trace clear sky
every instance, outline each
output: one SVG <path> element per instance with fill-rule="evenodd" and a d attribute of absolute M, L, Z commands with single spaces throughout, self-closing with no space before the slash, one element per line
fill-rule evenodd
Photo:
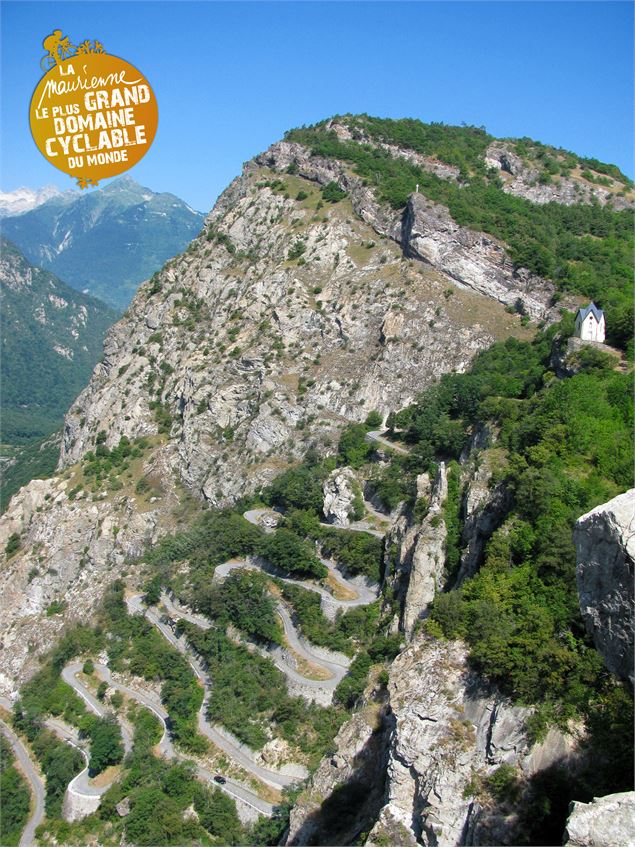
<path fill-rule="evenodd" d="M 75 43 L 86 38 L 102 40 L 107 52 L 119 55 L 143 71 L 154 88 L 159 103 L 159 129 L 150 152 L 128 174 L 155 191 L 172 191 L 200 210 L 207 210 L 245 161 L 281 137 L 286 129 L 346 112 L 482 125 L 496 136 L 526 136 L 617 164 L 633 176 L 633 5 L 629 2 L 278 2 L 59 2 L 2 2 L 2 148 L 0 186 L 4 191 L 53 183 L 66 190 L 75 183 L 44 160 L 30 136 L 27 105 L 41 74 L 42 39 L 57 27 Z"/>

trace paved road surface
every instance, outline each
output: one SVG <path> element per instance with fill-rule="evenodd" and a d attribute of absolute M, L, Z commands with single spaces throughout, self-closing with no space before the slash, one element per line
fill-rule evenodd
<path fill-rule="evenodd" d="M 76 676 L 82 671 L 83 666 L 83 662 L 73 662 L 66 665 L 63 669 L 61 674 L 64 681 L 72 687 L 77 693 L 99 717 L 104 717 L 111 712 L 109 711 Z M 127 726 L 120 721 L 121 731 L 125 754 L 130 752 L 133 746 L 132 735 Z M 98 663 L 94 663 L 95 669 L 105 671 L 108 676 L 103 678 L 108 682 L 110 679 L 110 674 L 108 670 L 105 666 Z"/>
<path fill-rule="evenodd" d="M 333 691 L 346 672 L 350 663 L 343 656 L 341 662 L 335 654 L 331 659 L 326 659 L 310 651 L 310 645 L 302 643 L 288 611 L 281 602 L 277 601 L 277 611 L 281 619 L 288 644 L 304 660 L 320 666 L 331 674 L 330 678 L 319 680 L 308 678 L 299 673 L 289 662 L 285 656 L 282 648 L 278 647 L 268 649 L 264 647 L 257 647 L 260 653 L 273 661 L 277 668 L 290 680 L 309 689 L 324 689 Z M 163 593 L 161 597 L 162 602 L 173 620 L 184 619 L 204 629 L 209 629 L 210 623 L 205 617 L 192 612 L 171 599 L 167 594 Z M 245 566 L 250 567 L 246 561 Z"/>
<path fill-rule="evenodd" d="M 264 530 L 265 533 L 270 534 L 275 530 L 272 527 L 262 523 L 262 519 L 266 516 L 273 516 L 273 519 L 282 517 L 282 515 L 269 508 L 259 508 L 246 511 L 243 515 L 247 521 Z M 386 534 L 374 528 L 369 524 L 363 520 L 352 523 L 345 527 L 340 527 L 336 525 L 323 522 L 320 525 L 330 529 L 339 529 L 358 532 L 364 532 L 382 538 Z M 364 501 L 366 509 L 374 516 L 383 521 L 390 521 L 388 517 L 376 511 L 372 505 L 366 501 Z"/>
<path fill-rule="evenodd" d="M 91 784 L 88 770 L 89 756 L 84 747 L 80 745 L 78 736 L 74 734 L 74 730 L 59 722 L 52 720 L 47 723 L 63 740 L 80 750 L 86 761 L 86 767 L 70 782 L 68 789 L 76 794 L 88 796 L 101 796 L 111 787 L 111 782 L 98 787 Z M 110 712 L 77 677 L 83 667 L 83 662 L 73 662 L 66 665 L 62 670 L 61 676 L 85 702 L 94 713 L 103 718 Z M 119 721 L 125 753 L 129 753 L 132 749 L 132 736 L 129 730 L 122 721 Z M 96 662 L 95 670 L 108 669 Z"/>
<path fill-rule="evenodd" d="M 19 843 L 19 847 L 30 847 L 34 841 L 36 829 L 44 819 L 45 813 L 45 785 L 26 748 L 20 739 L 7 724 L 0 720 L 0 730 L 11 746 L 22 771 L 29 783 L 32 797 L 32 812 L 23 830 Z"/>
<path fill-rule="evenodd" d="M 113 679 L 109 667 L 95 661 L 94 665 L 96 673 L 113 688 L 152 711 L 161 722 L 163 729 L 163 734 L 157 746 L 161 754 L 168 758 L 185 760 L 188 758 L 176 752 L 169 735 L 167 724 L 168 714 L 164 707 L 151 696 L 130 686 L 118 682 Z M 220 789 L 229 795 L 247 804 L 259 814 L 272 815 L 273 805 L 260 799 L 257 794 L 246 788 L 240 783 L 228 778 L 224 785 L 214 782 L 214 774 L 200 766 L 196 765 L 197 776 L 202 780 Z M 100 795 L 106 792 L 111 784 L 97 789 L 88 782 L 86 768 L 73 781 L 73 788 L 79 794 Z M 83 697 L 87 691 L 75 675 L 83 668 L 79 662 L 65 667 L 63 675 L 66 681 Z M 50 721 L 51 727 L 64 740 L 81 750 L 88 763 L 88 757 L 65 725 L 55 726 L 56 721 Z M 106 713 L 99 701 L 95 701 L 101 708 L 101 712 Z"/>
<path fill-rule="evenodd" d="M 377 589 L 351 582 L 343 578 L 341 574 L 328 559 L 320 559 L 335 579 L 339 582 L 349 591 L 357 595 L 349 600 L 342 600 L 337 598 L 329 591 L 317 583 L 309 580 L 303 580 L 280 576 L 274 569 L 268 570 L 266 566 L 261 566 L 258 562 L 241 560 L 223 563 L 215 568 L 214 579 L 224 579 L 232 570 L 241 569 L 263 570 L 277 576 L 290 584 L 295 584 L 317 593 L 332 606 L 345 610 L 368 604 L 376 600 L 378 595 Z"/>
<path fill-rule="evenodd" d="M 77 795 L 92 797 L 101 797 L 111 787 L 112 782 L 99 786 L 91 785 L 89 774 L 89 754 L 80 741 L 77 729 L 56 718 L 50 718 L 45 721 L 45 725 L 55 733 L 61 740 L 77 749 L 82 755 L 85 761 L 85 767 L 69 783 L 67 790 Z"/>
<path fill-rule="evenodd" d="M 371 431 L 366 434 L 366 438 L 403 455 L 408 455 L 409 451 L 405 448 L 398 445 L 384 437 L 380 431 Z"/>
<path fill-rule="evenodd" d="M 101 677 L 107 681 L 109 685 L 128 697 L 133 699 L 153 712 L 160 721 L 163 728 L 163 734 L 157 746 L 161 754 L 168 758 L 173 758 L 184 761 L 188 758 L 176 751 L 170 737 L 167 725 L 168 712 L 154 697 L 143 692 L 112 679 L 110 669 L 103 665 L 97 663 L 95 667 Z M 259 813 L 270 816 L 273 810 L 272 804 L 262 800 L 253 792 L 245 787 L 240 783 L 228 777 L 225 785 L 214 782 L 214 774 L 195 763 L 197 775 L 203 781 L 210 783 L 234 798 L 242 801 Z"/>
<path fill-rule="evenodd" d="M 327 568 L 333 579 L 340 583 L 346 590 L 356 596 L 349 600 L 340 600 L 334 597 L 333 594 L 311 580 L 299 580 L 283 576 L 279 577 L 288 583 L 300 585 L 318 593 L 332 605 L 344 610 L 371 603 L 377 599 L 379 586 L 371 587 L 363 584 L 360 580 L 354 581 L 346 579 L 330 560 L 319 558 L 323 565 Z M 223 578 L 233 569 L 246 567 L 256 569 L 260 566 L 255 563 L 247 563 L 243 561 L 223 563 L 215 569 L 214 578 Z M 259 522 L 263 514 L 270 513 L 270 509 L 254 509 L 244 513 L 245 519 L 257 526 L 262 526 Z M 270 528 L 264 527 L 265 532 L 273 532 Z M 369 532 L 358 527 L 357 531 Z M 332 528 L 334 526 L 327 524 L 322 525 Z M 345 531 L 351 528 L 339 528 Z M 383 533 L 378 534 L 383 538 Z"/>
<path fill-rule="evenodd" d="M 296 783 L 307 774 L 304 769 L 296 775 L 290 775 L 262 767 L 253 759 L 253 752 L 243 745 L 229 733 L 210 724 L 206 717 L 207 698 L 211 682 L 200 661 L 187 648 L 183 639 L 177 638 L 169 626 L 163 623 L 154 609 L 144 609 L 141 594 L 127 599 L 128 606 L 131 611 L 143 613 L 146 617 L 176 649 L 185 656 L 197 677 L 203 682 L 206 692 L 206 696 L 198 714 L 198 725 L 201 732 L 242 767 L 264 782 L 277 789 Z"/>
<path fill-rule="evenodd" d="M 210 724 L 206 717 L 207 703 L 211 682 L 201 662 L 188 648 L 184 639 L 176 637 L 170 626 L 162 620 L 155 609 L 144 608 L 142 596 L 137 595 L 127 599 L 128 608 L 133 613 L 142 613 L 176 649 L 186 657 L 195 674 L 202 682 L 205 688 L 205 697 L 198 715 L 199 730 L 238 764 L 264 782 L 278 789 L 293 784 L 306 775 L 306 769 L 296 765 L 297 775 L 293 776 L 265 768 L 256 763 L 253 752 L 225 730 Z M 311 646 L 301 639 L 284 604 L 278 602 L 277 607 L 289 646 L 300 656 L 327 669 L 332 676 L 326 680 L 312 680 L 303 676 L 285 660 L 281 650 L 272 658 L 281 671 L 291 680 L 309 688 L 333 690 L 345 674 L 349 663 L 346 658 L 335 655 L 326 657 L 323 651 L 318 654 L 311 651 Z M 354 596 L 348 600 L 339 600 L 317 583 L 306 580 L 298 580 L 282 577 L 286 582 L 298 584 L 319 594 L 323 601 L 337 608 L 346 609 L 369 604 L 377 599 L 377 589 L 363 584 L 359 579 L 356 583 L 345 579 L 329 560 L 321 559 L 331 576 Z M 182 618 L 204 629 L 209 628 L 210 624 L 206 618 L 178 605 L 164 592 L 161 599 L 169 614 L 175 619 Z M 214 579 L 223 579 L 233 570 L 239 568 L 259 569 L 259 564 L 242 560 L 222 564 L 215 569 Z M 264 509 L 253 509 L 243 513 L 246 520 L 270 533 L 274 531 L 273 527 L 262 526 L 261 517 L 272 510 Z M 250 799 L 261 809 L 263 801 L 254 794 Z M 355 531 L 369 531 L 364 527 L 357 526 Z M 267 804 L 269 814 L 273 808 Z M 372 532 L 377 535 L 383 535 L 377 531 Z"/>

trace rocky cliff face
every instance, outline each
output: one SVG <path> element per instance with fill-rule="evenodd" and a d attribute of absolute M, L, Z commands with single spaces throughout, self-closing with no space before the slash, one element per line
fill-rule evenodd
<path fill-rule="evenodd" d="M 371 189 L 342 163 L 310 154 L 301 144 L 279 141 L 257 159 L 259 163 L 282 171 L 293 164 L 301 176 L 324 185 L 334 181 L 348 193 L 354 210 L 377 234 L 390 238 L 401 245 L 406 255 L 414 257 L 439 270 L 460 288 L 477 292 L 512 307 L 521 299 L 528 314 L 537 319 L 557 319 L 557 311 L 550 304 L 555 289 L 551 283 L 524 270 L 515 271 L 502 243 L 484 233 L 474 231 L 455 223 L 445 207 L 432 203 L 420 194 L 412 194 L 404 214 L 390 210 L 377 202 Z M 412 151 L 401 151 L 408 158 Z M 393 155 L 399 155 L 396 147 Z"/>
<path fill-rule="evenodd" d="M 382 806 L 385 788 L 384 781 L 391 721 L 384 705 L 376 700 L 372 688 L 367 693 L 367 704 L 343 726 L 334 740 L 334 753 L 324 759 L 313 776 L 308 790 L 301 794 L 291 813 L 289 829 L 284 842 L 288 845 L 319 844 L 353 844 L 362 832 L 368 832 L 373 825 Z"/>
<path fill-rule="evenodd" d="M 205 234 L 139 293 L 126 318 L 113 329 L 106 341 L 104 361 L 66 419 L 62 466 L 77 460 L 93 443 L 97 430 L 107 430 L 109 446 L 125 435 L 132 437 L 157 431 L 148 400 L 154 399 L 169 409 L 173 420 L 172 440 L 176 448 L 175 465 L 188 486 L 202 491 L 211 502 L 224 502 L 270 478 L 279 468 L 281 458 L 295 459 L 311 443 L 328 441 L 345 420 L 360 420 L 374 407 L 386 412 L 403 404 L 443 370 L 463 369 L 475 351 L 518 324 L 500 308 L 464 289 L 445 299 L 449 279 L 434 268 L 406 260 L 392 238 L 383 238 L 357 218 L 347 200 L 318 209 L 321 194 L 308 180 L 283 173 L 292 161 L 304 175 L 303 162 L 309 155 L 298 146 L 282 143 L 246 167 L 243 175 L 230 186 L 207 221 Z M 375 220 L 381 214 L 368 188 L 359 198 L 352 188 L 351 203 L 360 216 Z M 330 162 L 321 173 L 323 181 L 333 174 Z M 274 164 L 277 174 L 261 167 Z"/>
<path fill-rule="evenodd" d="M 635 601 L 633 595 L 635 548 L 635 488 L 596 508 L 579 519 L 574 531 L 577 559 L 576 571 L 581 613 L 597 648 L 602 654 L 610 671 L 633 684 L 634 657 Z"/>
<path fill-rule="evenodd" d="M 73 493 L 81 472 L 77 469 L 50 480 L 34 480 L 12 498 L 9 508 L 0 521 L 0 549 L 4 552 L 0 583 L 0 603 L 2 666 L 0 673 L 0 694 L 11 698 L 19 684 L 38 669 L 38 656 L 46 652 L 69 621 L 86 620 L 100 601 L 106 586 L 125 569 L 127 559 L 139 556 L 146 545 L 172 526 L 182 506 L 179 502 L 182 492 L 170 482 L 168 468 L 164 466 L 164 451 L 159 447 L 151 456 L 142 460 L 140 472 L 155 480 L 162 478 L 165 482 L 141 496 L 130 483 L 112 494 L 105 490 L 95 495 Z M 10 538 L 17 539 L 18 550 L 10 554 L 5 552 Z"/>
<path fill-rule="evenodd" d="M 572 742 L 553 729 L 542 744 L 532 746 L 526 737 L 524 724 L 531 711 L 511 704 L 494 691 L 484 686 L 479 678 L 468 670 L 465 646 L 454 642 L 437 642 L 419 634 L 392 664 L 388 688 L 392 718 L 392 729 L 388 746 L 387 784 L 384 805 L 367 843 L 378 846 L 384 843 L 422 844 L 437 847 L 453 847 L 457 844 L 518 844 L 520 823 L 513 807 L 497 801 L 488 791 L 487 778 L 503 764 L 513 767 L 520 781 L 558 761 L 565 761 L 571 756 Z M 401 833 L 398 841 L 392 841 L 396 833 Z"/>
<path fill-rule="evenodd" d="M 386 565 L 386 575 L 396 598 L 400 601 L 401 615 L 399 623 L 400 629 L 410 638 L 416 626 L 437 592 L 443 588 L 445 581 L 444 575 L 446 528 L 441 510 L 447 496 L 447 475 L 445 466 L 442 462 L 435 478 L 432 482 L 426 473 L 417 477 L 417 502 L 425 504 L 422 516 L 405 512 L 397 517 L 386 537 L 385 549 Z"/>
<path fill-rule="evenodd" d="M 344 468 L 334 470 L 325 481 L 323 486 L 324 496 L 323 512 L 327 522 L 343 527 L 348 526 L 354 516 L 356 497 L 360 496 L 359 486 L 351 469 Z"/>
<path fill-rule="evenodd" d="M 474 439 L 470 449 L 462 456 L 464 485 L 462 497 L 461 510 L 463 527 L 461 540 L 462 552 L 455 585 L 460 586 L 464 580 L 474 575 L 478 570 L 482 561 L 486 542 L 500 525 L 504 517 L 509 501 L 509 493 L 502 484 L 492 484 L 493 474 L 503 459 L 504 452 L 492 445 L 492 434 L 488 432 L 479 432 Z"/>
<path fill-rule="evenodd" d="M 531 710 L 511 705 L 467 668 L 465 647 L 457 642 L 438 642 L 419 633 L 391 666 L 386 700 L 374 707 L 377 718 L 371 723 L 367 716 L 373 712 L 371 692 L 367 692 L 368 706 L 353 717 L 338 733 L 335 755 L 324 760 L 294 808 L 286 844 L 347 844 L 362 832 L 370 832 L 365 843 L 377 847 L 384 845 L 450 847 L 460 844 L 522 844 L 523 824 L 517 812 L 523 803 L 507 803 L 494 797 L 487 781 L 503 764 L 511 769 L 523 797 L 529 790 L 529 778 L 557 762 L 568 766 L 575 762 L 574 739 L 552 729 L 541 744 L 531 745 L 523 728 Z"/>

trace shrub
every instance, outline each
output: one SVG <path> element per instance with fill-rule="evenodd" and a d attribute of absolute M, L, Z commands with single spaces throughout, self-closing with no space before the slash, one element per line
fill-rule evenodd
<path fill-rule="evenodd" d="M 271 504 L 286 509 L 308 510 L 321 514 L 323 502 L 322 481 L 327 474 L 314 466 L 305 464 L 296 468 L 292 468 L 277 476 L 264 493 L 266 501 Z"/>
<path fill-rule="evenodd" d="M 338 446 L 338 462 L 343 465 L 347 465 L 355 469 L 359 468 L 366 462 L 372 451 L 371 445 L 366 440 L 366 435 L 367 431 L 365 426 L 361 424 L 350 424 L 342 431 Z"/>
<path fill-rule="evenodd" d="M 367 533 L 323 528 L 319 543 L 324 555 L 334 559 L 352 574 L 362 574 L 379 583 L 383 548 L 383 540 Z"/>
<path fill-rule="evenodd" d="M 262 554 L 271 564 L 285 572 L 324 579 L 327 575 L 328 569 L 320 562 L 311 546 L 305 541 L 286 528 L 282 527 L 273 534 L 267 537 L 262 546 Z"/>
<path fill-rule="evenodd" d="M 220 584 L 214 584 L 197 597 L 197 608 L 224 627 L 231 623 L 250 638 L 279 645 L 283 645 L 283 634 L 267 584 L 267 578 L 260 572 L 238 570 L 233 572 Z"/>
<path fill-rule="evenodd" d="M 30 795 L 25 779 L 14 766 L 14 757 L 10 746 L 3 735 L 0 735 L 0 795 L 2 799 L 2 813 L 0 817 L 0 843 L 8 845 L 18 844 L 21 831 L 29 816 L 30 802 Z"/>
<path fill-rule="evenodd" d="M 379 411 L 373 410 L 367 416 L 365 421 L 365 425 L 368 430 L 376 430 L 380 428 L 382 424 L 383 420 L 382 416 Z"/>
<path fill-rule="evenodd" d="M 104 718 L 95 718 L 90 729 L 90 751 L 89 772 L 92 777 L 101 772 L 110 765 L 117 764 L 123 760 L 124 751 L 119 723 L 113 715 L 109 715 Z"/>
<path fill-rule="evenodd" d="M 503 763 L 486 779 L 487 787 L 496 800 L 501 803 L 507 802 L 512 803 L 518 799 L 520 792 L 520 788 L 518 775 L 515 769 L 511 765 Z"/>
<path fill-rule="evenodd" d="M 371 666 L 371 659 L 367 652 L 363 651 L 357 655 L 351 664 L 347 675 L 341 680 L 336 689 L 334 695 L 334 700 L 348 708 L 352 708 L 363 692 L 365 688 L 369 671 Z"/>
<path fill-rule="evenodd" d="M 346 196 L 346 192 L 340 188 L 336 182 L 332 181 L 322 188 L 322 196 L 325 202 L 336 203 L 345 198 Z"/>
<path fill-rule="evenodd" d="M 306 250 L 306 245 L 303 241 L 297 240 L 288 251 L 287 260 L 292 261 L 299 259 L 305 252 Z"/>
<path fill-rule="evenodd" d="M 7 543 L 5 547 L 5 552 L 8 558 L 12 556 L 21 548 L 21 542 L 20 535 L 14 531 L 9 537 Z"/>

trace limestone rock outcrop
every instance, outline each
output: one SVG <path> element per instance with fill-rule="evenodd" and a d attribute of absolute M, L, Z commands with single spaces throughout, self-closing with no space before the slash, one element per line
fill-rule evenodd
<path fill-rule="evenodd" d="M 288 845 L 323 844 L 352 844 L 361 832 L 370 830 L 383 802 L 387 747 L 390 725 L 384 706 L 369 702 L 362 710 L 357 712 L 341 728 L 334 740 L 332 755 L 325 757 L 312 777 L 306 791 L 301 794 L 291 812 L 289 830 L 284 843 Z"/>
<path fill-rule="evenodd" d="M 577 521 L 574 531 L 577 561 L 576 572 L 580 609 L 588 630 L 611 672 L 623 679 L 630 679 L 633 683 L 634 665 L 635 604 L 633 590 L 635 551 L 635 489 L 631 489 L 584 515 Z"/>
<path fill-rule="evenodd" d="M 633 207 L 633 200 L 619 195 L 615 188 L 592 184 L 579 176 L 572 178 L 559 177 L 546 183 L 539 180 L 540 172 L 515 153 L 510 142 L 498 140 L 491 143 L 485 153 L 485 161 L 487 165 L 500 171 L 503 182 L 503 190 L 507 193 L 527 199 L 537 204 L 555 202 L 565 205 L 596 203 L 604 205 L 610 204 L 617 210 Z"/>
<path fill-rule="evenodd" d="M 492 478 L 498 459 L 498 451 L 494 448 L 482 450 L 473 466 L 466 469 L 466 480 L 461 507 L 463 520 L 462 539 L 463 550 L 455 583 L 456 588 L 465 580 L 475 575 L 482 562 L 486 542 L 500 525 L 506 513 L 509 497 L 507 489 L 500 483 L 492 486 Z"/>
<path fill-rule="evenodd" d="M 445 275 L 454 285 L 483 294 L 510 307 L 522 300 L 526 312 L 536 319 L 557 320 L 560 315 L 550 302 L 555 289 L 550 282 L 524 270 L 516 270 L 506 253 L 503 244 L 487 234 L 462 227 L 455 223 L 446 208 L 433 203 L 420 194 L 411 194 L 404 214 L 392 212 L 377 202 L 371 189 L 335 160 L 312 155 L 300 144 L 285 141 L 274 144 L 256 160 L 260 163 L 281 171 L 293 165 L 302 176 L 324 185 L 335 181 L 346 191 L 357 214 L 379 234 L 391 238 L 402 246 L 406 255 L 416 258 Z"/>
<path fill-rule="evenodd" d="M 462 227 L 455 222 L 446 208 L 432 202 L 422 195 L 414 193 L 410 196 L 404 216 L 401 240 L 408 255 L 413 256 L 443 271 L 458 285 L 469 288 L 509 306 L 513 306 L 523 310 L 535 319 L 548 318 L 550 300 L 556 289 L 527 270 L 515 269 L 502 244 L 491 236 Z"/>
<path fill-rule="evenodd" d="M 349 468 L 335 468 L 324 482 L 323 487 L 324 496 L 323 511 L 326 521 L 340 527 L 346 527 L 351 523 L 351 519 L 355 517 L 355 501 L 361 497 L 361 492 L 353 471 Z"/>
<path fill-rule="evenodd" d="M 442 511 L 447 495 L 447 472 L 444 462 L 440 464 L 430 492 L 428 511 L 420 524 L 415 545 L 413 549 L 409 580 L 403 608 L 403 629 L 408 637 L 412 635 L 415 625 L 434 598 L 435 594 L 444 587 L 445 545 L 447 531 Z"/>
<path fill-rule="evenodd" d="M 573 802 L 566 828 L 564 843 L 565 847 L 635 847 L 635 792 L 631 791 L 594 798 L 591 803 Z"/>
<path fill-rule="evenodd" d="M 174 524 L 174 513 L 178 508 L 180 495 L 165 463 L 165 451 L 159 450 L 142 465 L 148 474 L 163 478 L 160 496 L 139 495 L 132 484 L 115 493 L 103 491 L 93 495 L 76 489 L 74 473 L 45 480 L 34 480 L 17 493 L 0 519 L 0 646 L 2 650 L 2 665 L 0 671 L 0 694 L 11 698 L 20 683 L 39 667 L 39 656 L 47 651 L 67 624 L 88 619 L 100 602 L 107 585 L 125 569 L 126 563 L 141 554 L 145 546 Z M 13 554 L 7 554 L 7 543 L 11 537 L 18 538 L 19 546 Z"/>
<path fill-rule="evenodd" d="M 436 593 L 444 587 L 445 543 L 447 532 L 443 515 L 443 507 L 447 494 L 447 471 L 444 463 L 440 463 L 435 479 L 431 481 L 428 474 L 421 474 L 417 479 L 417 506 L 414 511 L 402 510 L 393 523 L 386 537 L 385 548 L 385 573 L 395 597 L 400 600 L 401 610 L 399 626 L 409 639 L 412 635 L 416 624 L 425 614 Z"/>
<path fill-rule="evenodd" d="M 531 745 L 523 728 L 531 710 L 512 705 L 494 690 L 487 687 L 468 669 L 465 646 L 458 642 L 440 642 L 418 634 L 391 666 L 388 688 L 392 726 L 389 742 L 385 802 L 378 819 L 366 843 L 379 847 L 400 833 L 399 841 L 390 843 L 421 844 L 431 847 L 454 847 L 458 844 L 514 844 L 518 823 L 514 815 L 497 815 L 482 787 L 487 777 L 503 764 L 515 767 L 520 778 L 527 777 L 557 761 L 566 761 L 572 752 L 573 741 L 552 729 L 541 745 Z"/>

